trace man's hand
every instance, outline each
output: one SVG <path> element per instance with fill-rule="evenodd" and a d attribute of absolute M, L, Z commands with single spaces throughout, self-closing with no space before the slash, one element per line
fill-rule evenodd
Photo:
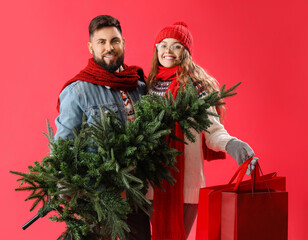
<path fill-rule="evenodd" d="M 70 201 L 72 197 L 70 194 L 60 194 L 59 197 L 67 201 Z M 59 183 L 57 183 L 57 187 L 61 190 L 67 190 L 64 186 Z"/>

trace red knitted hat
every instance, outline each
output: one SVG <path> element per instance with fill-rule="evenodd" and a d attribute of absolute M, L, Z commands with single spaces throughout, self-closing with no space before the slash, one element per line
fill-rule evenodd
<path fill-rule="evenodd" d="M 160 43 L 163 39 L 168 38 L 173 38 L 178 40 L 190 53 L 191 54 L 192 54 L 193 44 L 193 39 L 192 35 L 189 30 L 187 24 L 184 22 L 175 22 L 173 25 L 163 28 L 158 34 L 155 41 L 155 44 Z"/>

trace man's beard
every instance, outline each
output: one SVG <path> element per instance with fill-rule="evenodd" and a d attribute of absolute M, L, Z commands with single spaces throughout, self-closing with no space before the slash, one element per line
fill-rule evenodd
<path fill-rule="evenodd" d="M 105 62 L 103 58 L 102 59 L 98 59 L 94 54 L 93 56 L 94 60 L 96 63 L 107 71 L 113 73 L 111 72 L 115 72 L 119 67 L 123 65 L 124 59 L 124 51 L 123 54 L 118 57 L 116 61 L 112 61 L 108 64 Z M 114 52 L 110 52 L 106 54 L 111 54 Z"/>

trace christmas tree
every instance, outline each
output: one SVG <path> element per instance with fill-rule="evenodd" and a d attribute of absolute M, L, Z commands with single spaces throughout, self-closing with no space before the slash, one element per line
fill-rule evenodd
<path fill-rule="evenodd" d="M 167 97 L 151 96 L 147 95 L 142 97 L 135 107 L 136 115 L 135 121 L 122 122 L 114 112 L 110 111 L 106 112 L 100 111 L 100 119 L 96 119 L 94 124 L 89 125 L 84 121 L 79 131 L 74 130 L 74 139 L 60 139 L 54 141 L 52 128 L 48 125 L 48 135 L 50 154 L 40 162 L 34 162 L 34 166 L 29 166 L 29 172 L 24 173 L 13 171 L 11 173 L 21 176 L 18 180 L 20 184 L 16 191 L 30 191 L 30 195 L 25 201 L 34 200 L 31 211 L 40 205 L 37 217 L 42 217 L 51 211 L 56 211 L 55 215 L 51 217 L 51 221 L 67 223 L 67 230 L 57 239 L 95 239 L 99 238 L 126 239 L 126 234 L 130 230 L 125 220 L 133 208 L 140 209 L 146 212 L 151 208 L 151 204 L 145 197 L 149 183 L 154 187 L 161 187 L 160 183 L 165 180 L 174 185 L 174 180 L 169 171 L 170 167 L 175 169 L 176 156 L 181 153 L 168 146 L 168 139 L 174 138 L 182 142 L 173 133 L 174 125 L 178 123 L 188 140 L 192 142 L 196 139 L 191 131 L 193 129 L 199 133 L 207 130 L 211 123 L 209 116 L 214 115 L 209 108 L 224 104 L 221 99 L 237 94 L 232 91 L 241 83 L 238 83 L 226 91 L 224 85 L 220 91 L 211 93 L 203 99 L 199 99 L 193 84 L 189 84 L 179 91 L 175 100 L 170 93 Z"/>

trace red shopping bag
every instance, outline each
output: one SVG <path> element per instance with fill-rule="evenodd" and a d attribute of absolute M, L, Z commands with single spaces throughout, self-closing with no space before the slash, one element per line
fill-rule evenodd
<path fill-rule="evenodd" d="M 229 183 L 229 184 L 208 187 L 200 189 L 199 197 L 198 214 L 196 229 L 196 240 L 221 240 L 221 197 L 223 191 L 232 191 L 236 184 Z M 259 180 L 255 181 L 255 189 L 261 190 L 265 190 L 269 188 L 274 190 L 285 191 L 286 186 L 286 182 L 285 177 L 278 177 L 276 173 L 270 173 L 263 176 L 262 177 L 263 182 Z M 253 181 L 252 180 L 242 181 L 241 186 L 240 186 L 242 190 L 251 190 Z"/>
<path fill-rule="evenodd" d="M 288 236 L 288 193 L 284 191 L 279 191 L 268 188 L 269 189 L 263 190 L 255 189 L 253 184 L 251 191 L 243 191 L 240 184 L 241 178 L 239 178 L 234 189 L 237 192 L 222 192 L 221 199 L 221 240 L 271 240 L 287 240 Z M 243 168 L 239 174 L 245 173 L 246 169 Z M 259 169 L 257 164 L 256 172 Z M 255 182 L 255 178 L 252 179 L 253 183 Z"/>
<path fill-rule="evenodd" d="M 288 240 L 288 193 L 283 191 L 271 191 L 269 192 L 239 192 L 241 193 L 233 192 L 222 192 L 221 213 L 221 240 Z"/>

